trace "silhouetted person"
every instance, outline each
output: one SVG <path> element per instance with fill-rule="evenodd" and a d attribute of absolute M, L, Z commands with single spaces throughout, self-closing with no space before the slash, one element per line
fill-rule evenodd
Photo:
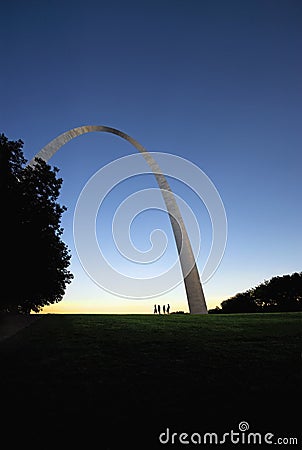
<path fill-rule="evenodd" d="M 157 314 L 157 307 L 158 306 L 154 305 L 154 314 Z"/>
<path fill-rule="evenodd" d="M 164 315 L 166 311 L 165 309 L 165 305 L 163 305 L 163 311 Z"/>
<path fill-rule="evenodd" d="M 157 308 L 158 310 L 158 314 L 162 313 L 161 312 L 160 306 L 159 304 Z"/>
<path fill-rule="evenodd" d="M 167 308 L 167 314 L 169 314 L 170 310 L 170 306 L 168 303 Z"/>

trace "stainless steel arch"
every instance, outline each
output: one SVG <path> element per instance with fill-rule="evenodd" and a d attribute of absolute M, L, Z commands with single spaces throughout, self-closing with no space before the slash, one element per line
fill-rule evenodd
<path fill-rule="evenodd" d="M 124 139 L 132 144 L 142 155 L 148 164 L 155 176 L 167 208 L 179 255 L 184 281 L 189 309 L 191 314 L 207 314 L 207 308 L 201 283 L 193 252 L 184 222 L 172 191 L 165 177 L 156 161 L 140 143 L 122 131 L 106 126 L 82 126 L 70 130 L 60 135 L 50 142 L 36 154 L 29 164 L 33 166 L 37 157 L 47 161 L 65 144 L 74 138 L 80 135 L 91 132 L 106 132 L 114 134 Z M 188 272 L 188 267 L 193 269 Z"/>

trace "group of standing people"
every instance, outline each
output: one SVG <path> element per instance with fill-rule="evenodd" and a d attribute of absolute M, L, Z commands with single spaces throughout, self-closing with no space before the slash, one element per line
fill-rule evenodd
<path fill-rule="evenodd" d="M 170 306 L 168 303 L 167 305 L 163 305 L 162 310 L 163 308 L 163 314 L 169 314 L 170 312 Z M 161 305 L 156 305 L 155 303 L 154 308 L 154 314 L 161 314 Z"/>

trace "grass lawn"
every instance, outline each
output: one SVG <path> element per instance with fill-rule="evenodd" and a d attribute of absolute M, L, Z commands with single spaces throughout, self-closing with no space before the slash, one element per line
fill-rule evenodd
<path fill-rule="evenodd" d="M 194 316 L 188 315 L 155 316 L 151 315 L 48 315 L 0 343 L 1 371 L 1 409 L 4 413 L 1 422 L 2 434 L 9 434 L 11 445 L 15 440 L 40 439 L 45 443 L 53 439 L 60 443 L 63 435 L 78 444 L 84 439 L 85 448 L 157 448 L 159 434 L 168 427 L 177 432 L 227 432 L 232 429 L 237 431 L 240 421 L 248 421 L 251 432 L 270 432 L 280 436 L 298 436 L 300 397 L 301 313 L 274 313 Z"/>

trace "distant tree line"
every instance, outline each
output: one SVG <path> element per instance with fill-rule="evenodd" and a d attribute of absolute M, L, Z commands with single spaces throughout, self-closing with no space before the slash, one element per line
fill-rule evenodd
<path fill-rule="evenodd" d="M 302 272 L 298 273 L 297 272 L 290 275 L 277 276 L 265 281 L 257 286 L 242 293 L 239 293 L 221 303 L 220 307 L 210 310 L 209 313 L 247 313 L 251 312 L 298 311 L 302 311 Z"/>
<path fill-rule="evenodd" d="M 57 177 L 58 169 L 52 168 L 41 159 L 37 159 L 34 167 L 26 166 L 26 160 L 23 155 L 23 144 L 22 140 L 10 141 L 1 133 L 0 138 L 0 191 L 1 213 L 0 227 L 1 245 L 1 281 L 0 312 L 27 313 L 31 311 L 39 312 L 44 306 L 60 301 L 65 293 L 66 284 L 70 283 L 73 276 L 68 269 L 70 262 L 70 255 L 67 246 L 61 239 L 63 231 L 61 227 L 61 217 L 66 208 L 57 202 L 63 180 Z"/>

